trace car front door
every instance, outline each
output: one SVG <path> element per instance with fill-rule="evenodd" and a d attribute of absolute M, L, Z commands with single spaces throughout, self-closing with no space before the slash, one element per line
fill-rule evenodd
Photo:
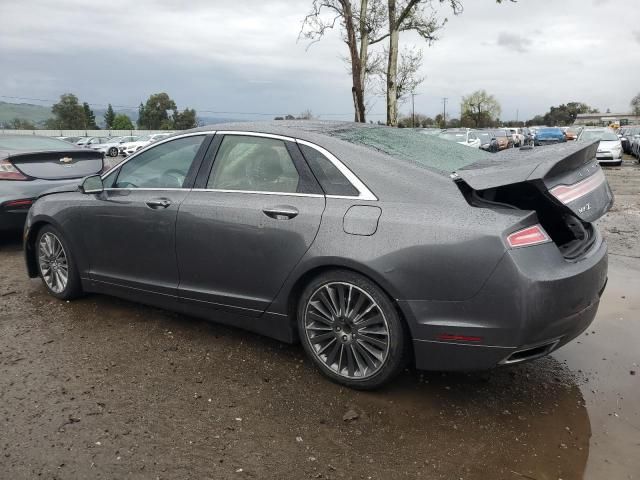
<path fill-rule="evenodd" d="M 211 138 L 203 134 L 182 137 L 162 143 L 131 158 L 106 176 L 103 181 L 106 189 L 95 197 L 95 202 L 83 217 L 86 247 L 90 257 L 90 276 L 93 281 L 123 288 L 175 297 L 178 280 L 175 250 L 175 225 L 178 208 L 188 193 L 201 159 Z"/>
<path fill-rule="evenodd" d="M 316 236 L 325 206 L 325 197 L 294 141 L 274 137 L 225 133 L 217 135 L 209 151 L 216 156 L 212 167 L 199 176 L 196 186 L 189 194 L 179 209 L 176 233 L 176 246 L 180 275 L 179 295 L 184 302 L 207 309 L 222 309 L 253 316 L 261 314 L 275 297 L 287 277 L 309 248 Z M 202 165 L 212 161 L 213 156 Z"/>

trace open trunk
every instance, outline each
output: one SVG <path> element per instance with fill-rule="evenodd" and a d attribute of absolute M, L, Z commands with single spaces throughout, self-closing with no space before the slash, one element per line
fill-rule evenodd
<path fill-rule="evenodd" d="M 71 149 L 67 151 L 54 151 L 32 152 L 27 153 L 13 152 L 6 159 L 16 168 L 27 177 L 48 180 L 54 180 L 80 178 L 101 172 L 103 168 L 103 153 L 88 149 Z"/>
<path fill-rule="evenodd" d="M 603 172 L 595 158 L 598 142 L 592 144 L 566 143 L 541 148 L 513 150 L 495 156 L 495 160 L 479 162 L 458 170 L 452 176 L 471 205 L 488 208 L 512 208 L 536 211 L 541 224 L 567 259 L 576 259 L 588 250 L 595 238 L 592 223 L 606 213 L 613 205 L 613 195 Z"/>

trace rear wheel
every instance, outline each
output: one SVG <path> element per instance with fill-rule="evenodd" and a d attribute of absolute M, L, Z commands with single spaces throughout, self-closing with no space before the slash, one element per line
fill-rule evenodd
<path fill-rule="evenodd" d="M 68 245 L 59 232 L 48 224 L 39 231 L 36 241 L 36 249 L 38 269 L 43 282 L 49 293 L 57 298 L 67 300 L 75 298 L 82 294 L 82 290 L 79 275 Z"/>
<path fill-rule="evenodd" d="M 376 285 L 365 277 L 350 271 L 337 270 L 322 274 L 310 282 L 301 295 L 297 311 L 299 333 L 305 351 L 322 373 L 334 381 L 352 388 L 365 389 L 377 388 L 388 382 L 399 373 L 406 363 L 408 343 L 407 333 L 403 323 L 387 295 Z"/>

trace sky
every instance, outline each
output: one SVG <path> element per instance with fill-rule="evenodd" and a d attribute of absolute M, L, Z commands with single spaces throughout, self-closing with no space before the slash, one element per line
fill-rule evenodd
<path fill-rule="evenodd" d="M 112 0 L 103 3 L 80 0 L 0 0 L 0 101 L 50 104 L 67 91 L 100 109 L 107 104 L 134 108 L 151 94 L 166 91 L 181 108 L 195 108 L 201 116 L 254 119 L 310 110 L 321 119 L 353 119 L 350 74 L 343 59 L 348 53 L 338 28 L 328 33 L 322 41 L 312 44 L 298 38 L 302 20 L 311 7 L 311 0 L 189 0 Z M 499 5 L 492 0 L 463 0 L 464 12 L 456 17 L 444 5 L 437 8 L 439 16 L 449 20 L 439 33 L 439 39 L 430 46 L 411 32 L 401 34 L 400 44 L 425 49 L 420 75 L 426 79 L 416 90 L 415 111 L 432 116 L 442 111 L 442 97 L 447 97 L 447 114 L 459 116 L 461 96 L 483 88 L 501 102 L 503 120 L 525 119 L 547 112 L 550 106 L 573 101 L 585 102 L 603 111 L 627 112 L 631 98 L 640 91 L 638 0 L 520 0 Z M 383 97 L 373 97 L 368 119 L 385 121 L 385 102 Z M 408 102 L 400 106 L 401 112 L 408 113 L 412 105 Z"/>

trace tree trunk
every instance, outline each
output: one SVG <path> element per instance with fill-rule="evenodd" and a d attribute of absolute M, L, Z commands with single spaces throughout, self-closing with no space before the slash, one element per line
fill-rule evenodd
<path fill-rule="evenodd" d="M 355 28 L 353 21 L 353 13 L 351 7 L 350 0 L 340 0 L 344 14 L 344 20 L 347 37 L 346 41 L 349 49 L 352 68 L 352 81 L 353 83 L 352 92 L 354 99 L 354 110 L 355 108 L 354 119 L 355 122 L 365 122 L 364 90 L 362 81 L 363 67 L 360 62 L 360 57 L 357 44 Z"/>
<path fill-rule="evenodd" d="M 366 30 L 366 16 L 368 4 L 368 0 L 361 0 L 359 28 L 360 42 L 360 64 L 361 68 L 360 79 L 360 84 L 364 90 L 366 83 L 366 73 L 368 58 L 369 34 Z"/>
<path fill-rule="evenodd" d="M 387 125 L 393 126 L 397 126 L 398 119 L 397 102 L 397 68 L 398 54 L 399 32 L 396 13 L 396 0 L 388 0 L 389 26 L 390 31 L 389 50 L 387 70 Z"/>

